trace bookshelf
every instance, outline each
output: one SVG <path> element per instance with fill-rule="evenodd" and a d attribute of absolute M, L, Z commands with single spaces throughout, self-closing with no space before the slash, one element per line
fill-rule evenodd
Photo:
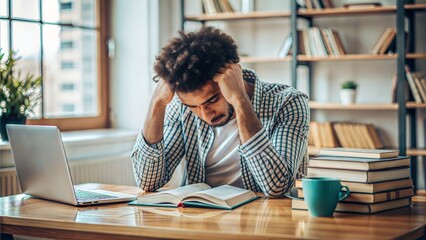
<path fill-rule="evenodd" d="M 300 22 L 305 22 L 307 27 L 315 26 L 316 19 L 357 17 L 374 16 L 395 16 L 395 27 L 397 31 L 397 50 L 395 54 L 374 55 L 370 54 L 348 54 L 339 56 L 315 57 L 297 54 L 297 51 L 293 51 L 291 56 L 280 58 L 274 56 L 268 57 L 258 57 L 248 56 L 241 57 L 241 62 L 252 64 L 261 63 L 265 64 L 274 63 L 290 64 L 291 74 L 291 85 L 297 86 L 299 74 L 297 70 L 300 66 L 308 67 L 308 74 L 309 95 L 312 96 L 313 71 L 315 71 L 315 65 L 321 62 L 329 62 L 333 64 L 337 62 L 387 62 L 394 64 L 397 75 L 397 103 L 361 103 L 350 105 L 342 105 L 338 103 L 321 103 L 312 99 L 310 106 L 311 111 L 364 111 L 368 114 L 372 114 L 376 111 L 396 112 L 397 126 L 397 147 L 402 155 L 409 154 L 413 156 L 426 156 L 426 149 L 417 149 L 417 110 L 426 108 L 426 103 L 417 104 L 412 100 L 412 96 L 408 96 L 410 100 L 406 101 L 405 81 L 406 83 L 404 66 L 408 65 L 415 72 L 415 61 L 426 59 L 426 53 L 415 51 L 415 44 L 413 36 L 415 35 L 415 15 L 426 13 L 426 3 L 416 3 L 410 0 L 395 0 L 395 5 L 361 9 L 351 9 L 340 7 L 325 9 L 299 9 L 295 1 L 288 1 L 290 11 L 281 11 L 241 13 L 204 14 L 189 16 L 185 16 L 185 0 L 181 0 L 181 8 L 182 30 L 186 21 L 198 22 L 205 25 L 210 21 L 255 21 L 263 19 L 285 18 L 290 20 L 291 32 L 295 33 L 300 27 Z M 412 157 L 412 175 L 416 182 L 416 158 Z M 293 50 L 298 48 L 298 34 L 292 34 Z M 404 49 L 406 39 L 402 30 L 408 28 L 409 49 Z"/>

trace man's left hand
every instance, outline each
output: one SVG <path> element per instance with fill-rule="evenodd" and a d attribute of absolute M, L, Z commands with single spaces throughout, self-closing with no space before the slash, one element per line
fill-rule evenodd
<path fill-rule="evenodd" d="M 228 103 L 234 106 L 239 102 L 243 100 L 247 100 L 249 99 L 245 88 L 242 73 L 242 69 L 241 65 L 237 64 L 226 64 L 224 68 L 221 68 L 217 74 L 213 78 L 214 82 L 218 84 L 222 94 Z"/>

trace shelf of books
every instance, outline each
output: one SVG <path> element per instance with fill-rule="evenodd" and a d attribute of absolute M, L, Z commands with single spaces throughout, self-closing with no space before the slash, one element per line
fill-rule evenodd
<path fill-rule="evenodd" d="M 292 58 L 289 56 L 281 58 L 277 57 L 240 57 L 241 64 L 242 63 L 259 63 L 276 62 L 287 62 L 291 61 Z"/>

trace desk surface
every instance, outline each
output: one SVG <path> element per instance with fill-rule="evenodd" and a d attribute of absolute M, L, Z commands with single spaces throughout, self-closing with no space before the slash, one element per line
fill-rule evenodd
<path fill-rule="evenodd" d="M 65 239 L 83 239 L 104 238 L 108 237 L 120 239 L 162 238 L 201 239 L 213 238 L 218 239 L 318 239 L 415 239 L 425 234 L 426 214 L 426 197 L 415 197 L 411 208 L 404 208 L 373 215 L 348 214 L 336 213 L 333 218 L 310 218 L 307 211 L 290 210 L 291 199 L 271 199 L 263 198 L 231 211 L 196 208 L 162 208 L 131 206 L 124 204 L 114 204 L 85 207 L 76 207 L 34 198 L 22 194 L 13 196 L 0 198 L 0 233 L 5 234 L 15 234 Z M 138 187 L 86 184 L 81 186 L 86 189 L 99 188 L 139 195 L 143 193 Z"/>

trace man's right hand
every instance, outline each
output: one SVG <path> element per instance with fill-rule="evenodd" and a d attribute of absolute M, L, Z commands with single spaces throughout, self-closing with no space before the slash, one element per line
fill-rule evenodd
<path fill-rule="evenodd" d="M 168 83 L 162 79 L 158 81 L 158 82 L 155 90 L 152 97 L 150 106 L 146 117 L 144 126 L 143 133 L 145 139 L 148 144 L 153 144 L 161 141 L 163 136 L 164 122 L 166 106 L 172 101 L 175 93 L 174 92 Z"/>
<path fill-rule="evenodd" d="M 170 85 L 162 79 L 158 81 L 156 88 L 153 94 L 153 103 L 163 105 L 161 106 L 165 106 L 171 102 L 173 98 L 175 93 L 172 89 Z"/>

